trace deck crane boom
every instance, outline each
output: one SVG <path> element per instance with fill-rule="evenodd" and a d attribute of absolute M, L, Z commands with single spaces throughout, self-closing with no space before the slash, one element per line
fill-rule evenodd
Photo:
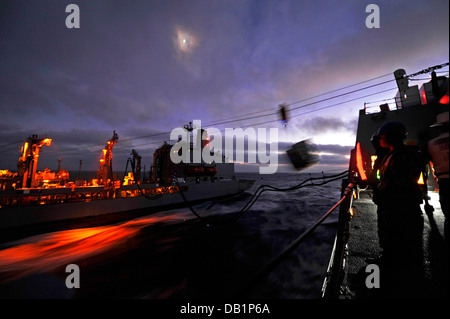
<path fill-rule="evenodd" d="M 113 136 L 107 143 L 105 147 L 102 151 L 103 152 L 103 156 L 100 160 L 100 167 L 97 172 L 98 179 L 100 184 L 108 185 L 108 179 L 109 181 L 113 181 L 112 161 L 112 152 L 113 146 L 117 143 L 118 137 L 118 136 L 114 130 L 113 132 Z"/>

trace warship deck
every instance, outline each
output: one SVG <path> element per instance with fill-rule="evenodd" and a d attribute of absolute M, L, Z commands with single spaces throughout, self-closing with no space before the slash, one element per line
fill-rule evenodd
<path fill-rule="evenodd" d="M 350 234 L 346 251 L 345 271 L 340 298 L 345 299 L 399 298 L 411 298 L 411 291 L 407 291 L 383 289 L 387 284 L 383 277 L 383 266 L 379 266 L 380 288 L 366 288 L 366 279 L 372 272 L 366 272 L 367 265 L 376 263 L 382 251 L 379 245 L 377 230 L 377 207 L 371 200 L 372 191 L 361 191 L 358 199 L 353 201 L 353 216 L 350 222 Z M 422 210 L 424 214 L 423 246 L 424 256 L 424 279 L 412 278 L 415 290 L 412 296 L 414 298 L 449 298 L 449 282 L 448 247 L 445 247 L 444 238 L 444 216 L 440 207 L 438 194 L 434 192 L 428 192 L 431 198 L 430 203 L 434 208 L 433 216 L 426 215 L 422 204 Z"/>

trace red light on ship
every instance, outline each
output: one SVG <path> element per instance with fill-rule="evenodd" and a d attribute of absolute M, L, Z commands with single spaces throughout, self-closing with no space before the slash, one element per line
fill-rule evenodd
<path fill-rule="evenodd" d="M 363 181 L 367 180 L 367 177 L 365 173 L 363 165 L 363 161 L 361 152 L 360 143 L 358 142 L 356 146 L 356 165 L 360 176 Z"/>
<path fill-rule="evenodd" d="M 425 90 L 421 90 L 421 95 L 422 105 L 426 105 L 428 103 L 427 101 L 426 92 Z"/>
<path fill-rule="evenodd" d="M 439 102 L 441 104 L 449 104 L 449 97 L 448 93 L 442 97 Z"/>

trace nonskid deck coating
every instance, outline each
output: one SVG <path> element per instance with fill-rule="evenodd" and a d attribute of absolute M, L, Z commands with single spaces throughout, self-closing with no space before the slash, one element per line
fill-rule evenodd
<path fill-rule="evenodd" d="M 350 234 L 347 249 L 347 256 L 345 266 L 345 273 L 341 298 L 359 299 L 376 298 L 406 298 L 400 293 L 392 293 L 384 291 L 383 287 L 370 289 L 366 287 L 365 281 L 369 273 L 365 271 L 367 266 L 383 252 L 379 245 L 377 221 L 377 206 L 372 202 L 371 191 L 362 191 L 358 200 L 353 200 L 353 216 L 350 222 Z M 422 210 L 424 214 L 423 248 L 424 252 L 424 281 L 417 280 L 417 286 L 419 293 L 414 298 L 449 298 L 448 260 L 445 262 L 444 230 L 443 232 L 444 216 L 440 207 L 438 194 L 434 192 L 429 192 L 431 199 L 430 203 L 434 208 L 432 219 L 426 215 L 422 204 Z M 380 266 L 380 278 L 384 272 Z"/>

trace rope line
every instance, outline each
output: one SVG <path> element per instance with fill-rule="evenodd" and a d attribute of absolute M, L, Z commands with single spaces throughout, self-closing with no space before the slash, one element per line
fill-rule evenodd
<path fill-rule="evenodd" d="M 280 188 L 268 185 L 260 185 L 258 188 L 241 210 L 237 212 L 235 216 L 224 222 L 233 222 L 237 220 L 247 213 L 256 202 L 259 198 L 264 192 L 269 191 L 285 192 L 292 191 L 300 189 L 304 187 L 313 186 L 321 186 L 336 180 L 342 179 L 344 177 L 348 174 L 348 171 L 345 171 L 338 174 L 327 176 L 323 175 L 320 177 L 311 177 L 307 179 L 296 185 L 290 187 L 284 188 Z M 188 204 L 189 202 L 180 187 L 180 194 L 187 205 L 189 209 L 197 218 L 202 220 L 208 217 L 202 217 L 192 206 Z M 311 182 L 319 180 L 323 180 L 323 182 L 315 184 Z M 180 186 L 178 181 L 175 177 L 175 182 Z M 311 184 L 304 185 L 309 182 Z M 207 223 L 208 227 L 211 223 Z"/>

